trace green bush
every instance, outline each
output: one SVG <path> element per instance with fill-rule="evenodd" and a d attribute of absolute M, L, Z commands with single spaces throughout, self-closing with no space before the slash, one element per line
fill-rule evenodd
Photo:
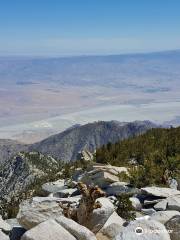
<path fill-rule="evenodd" d="M 118 215 L 124 219 L 128 221 L 133 220 L 134 220 L 136 216 L 135 214 L 135 210 L 133 206 L 132 205 L 131 201 L 129 199 L 129 195 L 125 194 L 122 194 L 117 197 L 117 201 L 116 206 L 117 204 L 117 208 L 116 210 Z"/>

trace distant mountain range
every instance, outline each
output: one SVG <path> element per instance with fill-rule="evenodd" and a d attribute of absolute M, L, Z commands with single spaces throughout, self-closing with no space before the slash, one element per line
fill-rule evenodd
<path fill-rule="evenodd" d="M 163 125 L 168 126 L 172 126 L 176 127 L 180 126 L 180 116 L 176 116 L 175 118 L 169 121 L 165 121 Z"/>
<path fill-rule="evenodd" d="M 99 147 L 109 142 L 114 143 L 121 140 L 144 133 L 146 131 L 151 128 L 155 128 L 156 125 L 148 121 L 137 121 L 129 123 L 123 123 L 116 121 L 110 121 L 108 122 L 101 121 L 97 122 L 91 123 L 80 126 L 78 125 L 72 127 L 61 133 L 49 137 L 44 140 L 34 144 L 30 145 L 21 144 L 15 141 L 9 140 L 0 140 L 0 161 L 4 162 L 20 151 L 36 151 L 40 152 L 44 154 L 48 154 L 57 159 L 64 161 L 71 161 L 76 160 L 79 152 L 85 149 L 93 152 Z"/>
<path fill-rule="evenodd" d="M 179 67 L 180 57 L 180 50 L 176 50 L 170 51 L 148 53 L 112 55 L 100 56 L 85 56 L 40 58 L 36 57 L 0 57 L 0 80 L 4 85 L 11 84 L 20 86 L 37 85 L 43 82 L 49 83 L 50 82 L 56 82 L 61 85 L 79 86 L 96 85 L 113 87 L 130 87 L 137 88 L 148 87 L 143 90 L 151 92 L 156 91 L 167 91 L 170 86 L 166 80 L 171 79 L 173 81 L 177 81 L 180 73 Z M 156 86 L 152 84 L 156 82 Z"/>

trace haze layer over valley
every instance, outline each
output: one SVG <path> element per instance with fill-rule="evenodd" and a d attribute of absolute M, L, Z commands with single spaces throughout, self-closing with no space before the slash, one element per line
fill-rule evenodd
<path fill-rule="evenodd" d="M 75 124 L 81 124 L 101 120 L 110 120 L 114 119 L 120 121 L 149 120 L 158 123 L 179 124 L 180 94 L 180 51 L 171 51 L 167 52 L 143 54 L 104 56 L 90 56 L 58 58 L 0 57 L 0 137 L 15 139 L 29 143 L 40 140 L 52 134 L 60 132 L 69 127 Z"/>

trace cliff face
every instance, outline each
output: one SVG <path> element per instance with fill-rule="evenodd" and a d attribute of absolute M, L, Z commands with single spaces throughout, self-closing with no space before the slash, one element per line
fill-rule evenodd
<path fill-rule="evenodd" d="M 13 140 L 0 139 L 0 163 L 4 163 L 7 160 L 14 156 L 17 152 L 24 151 L 28 149 L 28 146 L 26 145 Z"/>
<path fill-rule="evenodd" d="M 39 153 L 33 152 L 30 152 L 26 153 L 20 153 L 5 163 L 1 166 L 0 177 L 0 200 L 3 199 L 7 199 L 12 197 L 21 192 L 26 191 L 27 188 L 31 188 L 29 186 L 43 179 L 44 178 L 48 178 L 55 174 L 59 169 L 59 163 L 49 156 L 45 156 Z"/>

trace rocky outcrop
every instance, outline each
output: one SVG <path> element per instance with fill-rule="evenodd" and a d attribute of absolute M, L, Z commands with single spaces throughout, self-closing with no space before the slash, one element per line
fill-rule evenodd
<path fill-rule="evenodd" d="M 28 190 L 26 189 L 31 189 L 31 185 L 36 185 L 34 184 L 42 179 L 47 180 L 50 176 L 54 177 L 57 172 L 58 174 L 59 168 L 59 164 L 56 160 L 49 156 L 45 156 L 39 153 L 35 152 L 31 152 L 27 153 L 20 153 L 12 159 L 4 164 L 3 169 L 1 172 L 0 191 L 0 200 L 3 199 L 7 199 L 8 202 L 13 197 L 18 197 L 22 192 L 26 192 Z"/>
<path fill-rule="evenodd" d="M 97 163 L 93 165 L 92 165 L 89 170 L 91 169 L 92 170 L 103 171 L 108 172 L 114 175 L 116 175 L 120 174 L 124 172 L 124 173 L 128 174 L 128 171 L 126 167 L 121 167 L 113 166 L 109 164 L 108 165 L 104 164 L 101 164 Z"/>
<path fill-rule="evenodd" d="M 123 172 L 123 173 L 128 174 L 128 172 L 127 168 L 123 167 L 117 167 L 109 165 L 105 165 L 97 164 L 93 166 L 84 173 L 79 175 L 80 176 L 76 176 L 76 180 L 82 181 L 84 183 L 88 185 L 97 185 L 102 188 L 106 190 L 109 186 L 110 188 L 110 184 L 117 183 L 118 185 L 119 179 L 118 173 L 119 174 Z M 121 189 L 123 189 L 124 184 L 126 185 L 126 183 L 123 183 L 122 185 L 121 183 Z"/>
<path fill-rule="evenodd" d="M 23 144 L 17 141 L 13 140 L 4 139 L 0 139 L 0 165 L 4 163 L 15 156 L 18 152 L 25 151 L 28 149 L 28 145 Z"/>
<path fill-rule="evenodd" d="M 102 188 L 106 188 L 109 184 L 116 182 L 120 181 L 119 180 L 118 176 L 115 175 L 103 170 L 94 170 L 90 172 L 89 172 L 83 176 L 80 180 L 86 184 L 90 185 L 94 184 L 92 185 L 97 185 Z"/>
<path fill-rule="evenodd" d="M 88 186 L 82 182 L 75 182 L 71 179 L 45 183 L 42 187 L 44 196 L 49 195 L 49 197 L 34 197 L 21 203 L 17 217 L 19 224 L 14 220 L 7 220 L 7 223 L 11 223 L 10 232 L 10 240 L 51 240 L 59 239 L 93 240 L 161 240 L 170 240 L 170 236 L 168 231 L 170 226 L 166 224 L 176 217 L 180 216 L 179 205 L 179 191 L 170 188 L 152 187 L 137 189 L 130 186 L 128 182 L 116 182 L 112 183 L 108 180 L 103 178 L 101 173 L 107 173 L 118 178 L 118 173 L 123 171 L 128 174 L 127 168 L 119 168 L 109 165 L 100 165 L 96 164 L 88 168 L 83 175 L 78 169 L 77 179 L 81 179 L 85 181 L 84 175 L 91 176 L 91 183 L 97 183 L 102 181 L 106 182 L 102 189 L 94 184 Z M 1 225 L 7 227 L 2 219 L 2 224 L 0 223 L 0 229 L 5 233 L 5 227 L 1 227 Z M 108 189 L 115 187 L 115 190 L 109 196 Z M 98 173 L 98 177 L 94 178 L 94 182 L 92 176 Z M 178 219 L 174 226 L 178 227 Z M 163 211 L 158 210 L 165 206 Z M 130 190 L 124 191 L 125 187 Z M 162 203 L 166 200 L 166 204 Z M 159 208 L 156 207 L 159 203 Z M 176 210 L 169 210 L 171 208 Z M 164 227 L 167 225 L 167 229 Z"/>
<path fill-rule="evenodd" d="M 17 218 L 20 224 L 27 230 L 32 228 L 45 221 L 49 219 L 54 219 L 62 215 L 63 210 L 61 208 L 59 204 L 56 200 L 56 198 L 32 198 L 34 199 L 24 201 L 20 204 L 20 208 Z"/>

